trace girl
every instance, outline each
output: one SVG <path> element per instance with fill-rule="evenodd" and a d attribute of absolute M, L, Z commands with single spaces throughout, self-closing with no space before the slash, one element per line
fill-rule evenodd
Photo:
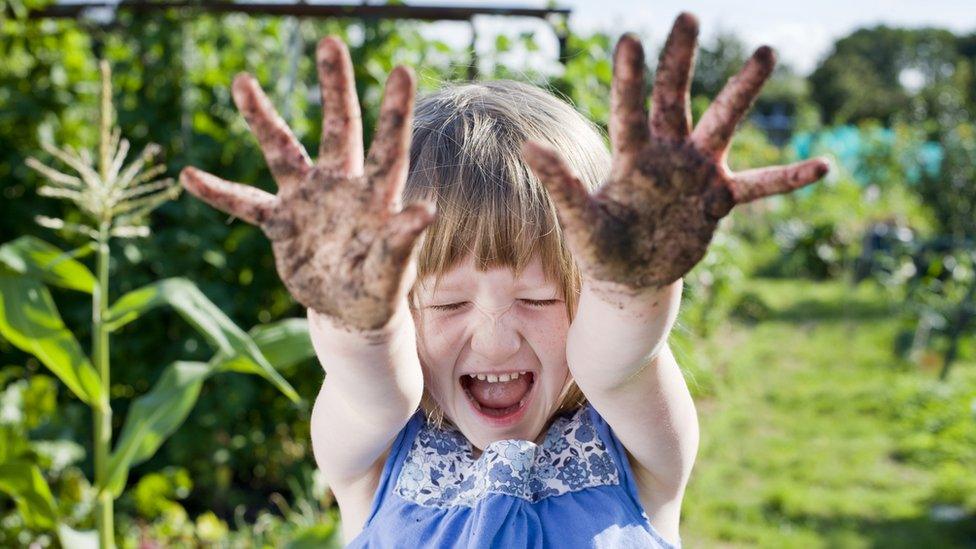
<path fill-rule="evenodd" d="M 318 159 L 313 163 L 250 75 L 237 76 L 232 96 L 259 142 L 280 190 L 276 196 L 187 167 L 180 176 L 184 187 L 213 206 L 260 226 L 272 241 L 277 270 L 291 294 L 307 308 L 313 345 L 327 374 L 311 417 L 314 457 L 330 482 L 342 513 L 344 540 L 354 547 L 677 547 L 680 505 L 698 446 L 697 418 L 687 387 L 666 341 L 679 307 L 682 277 L 702 258 L 718 222 L 735 204 L 794 189 L 821 178 L 828 168 L 822 160 L 732 174 L 724 162 L 733 131 L 773 68 L 772 50 L 760 47 L 692 129 L 688 95 L 697 38 L 695 17 L 682 13 L 672 28 L 656 71 L 650 118 L 645 114 L 643 52 L 638 40 L 626 34 L 615 47 L 610 127 L 611 157 L 595 127 L 563 102 L 538 89 L 509 81 L 450 86 L 420 101 L 413 121 L 414 75 L 405 67 L 396 67 L 386 83 L 377 130 L 367 158 L 363 158 L 360 114 L 348 51 L 332 36 L 318 44 L 317 59 L 323 106 L 323 132 Z"/>

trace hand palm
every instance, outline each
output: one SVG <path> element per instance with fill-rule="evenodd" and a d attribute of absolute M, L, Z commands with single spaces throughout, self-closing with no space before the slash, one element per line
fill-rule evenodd
<path fill-rule="evenodd" d="M 364 330 L 377 329 L 389 321 L 416 274 L 413 256 L 416 238 L 434 218 L 433 204 L 416 202 L 400 210 L 400 195 L 406 176 L 414 87 L 412 72 L 397 66 L 387 80 L 377 130 L 364 166 L 360 114 L 349 53 L 340 40 L 330 37 L 319 42 L 317 57 L 323 108 L 323 129 L 318 160 L 314 164 L 250 74 L 238 75 L 233 84 L 233 98 L 259 142 L 280 192 L 276 195 L 225 180 L 191 167 L 181 172 L 181 183 L 192 193 L 220 209 L 261 227 L 271 240 L 279 276 L 297 301 L 349 328 Z"/>
<path fill-rule="evenodd" d="M 643 79 L 644 58 L 640 43 L 633 36 L 623 35 L 615 51 L 611 105 L 610 136 L 613 149 L 613 164 L 609 178 L 592 196 L 552 148 L 529 141 L 523 146 L 524 158 L 553 196 L 568 243 L 586 275 L 593 280 L 614 283 L 631 290 L 662 287 L 679 279 L 703 258 L 719 220 L 727 214 L 735 204 L 790 191 L 819 179 L 827 172 L 827 162 L 817 159 L 786 166 L 732 173 L 725 161 L 732 134 L 774 66 L 773 52 L 767 47 L 759 48 L 739 74 L 728 83 L 692 131 L 688 96 L 697 37 L 697 23 L 692 15 L 682 14 L 676 21 L 660 58 L 652 99 L 652 112 L 649 120 L 644 110 Z"/>

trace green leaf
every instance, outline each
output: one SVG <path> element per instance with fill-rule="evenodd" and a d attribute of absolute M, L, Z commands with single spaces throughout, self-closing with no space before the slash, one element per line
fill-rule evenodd
<path fill-rule="evenodd" d="M 314 548 L 323 549 L 340 548 L 342 545 L 339 535 L 339 530 L 334 523 L 328 522 L 326 523 L 313 525 L 300 530 L 293 536 L 286 546 L 287 549 L 310 549 Z"/>
<path fill-rule="evenodd" d="M 118 299 L 109 310 L 107 326 L 112 331 L 116 330 L 155 308 L 164 305 L 172 307 L 205 338 L 209 341 L 227 363 L 230 370 L 257 374 L 267 379 L 294 402 L 299 402 L 300 398 L 292 387 L 272 366 L 261 352 L 256 343 L 212 302 L 189 280 L 182 278 L 171 278 L 156 282 L 130 292 Z"/>
<path fill-rule="evenodd" d="M 28 526 L 32 528 L 48 530 L 54 528 L 58 521 L 57 509 L 49 487 L 37 466 L 27 461 L 14 461 L 0 464 L 0 491 L 7 493 L 14 501 L 19 512 Z"/>
<path fill-rule="evenodd" d="M 169 279 L 132 292 L 119 299 L 110 311 L 110 325 L 116 329 L 155 307 L 164 304 L 172 306 L 214 344 L 219 353 L 208 363 L 177 362 L 170 365 L 150 392 L 135 400 L 130 409 L 109 465 L 109 480 L 106 487 L 117 498 L 124 490 L 130 468 L 150 458 L 167 438 L 178 429 L 196 403 L 203 382 L 214 373 L 232 371 L 265 375 L 270 372 L 280 380 L 279 389 L 298 400 L 297 394 L 272 366 L 289 367 L 314 355 L 308 333 L 307 321 L 303 319 L 288 319 L 274 324 L 257 326 L 251 329 L 252 338 L 245 334 L 193 285 L 183 279 Z M 206 330 L 217 331 L 217 335 L 211 336 Z"/>
<path fill-rule="evenodd" d="M 222 371 L 235 371 L 245 373 L 259 373 L 261 368 L 249 355 L 234 355 L 228 358 L 219 353 L 210 363 L 188 362 L 176 362 L 168 367 L 152 390 L 134 401 L 126 418 L 126 422 L 110 461 L 108 488 L 117 498 L 123 490 L 131 467 L 151 457 L 165 440 L 181 425 L 197 401 L 202 384 L 210 375 Z M 255 326 L 250 332 L 260 352 L 277 368 L 288 368 L 314 355 L 306 319 L 288 319 L 272 324 Z"/>
<path fill-rule="evenodd" d="M 308 320 L 299 318 L 283 320 L 272 324 L 263 324 L 253 327 L 249 333 L 263 354 L 278 371 L 289 372 L 296 364 L 315 356 L 308 329 Z"/>
<path fill-rule="evenodd" d="M 98 534 L 97 530 L 86 530 L 82 531 L 76 530 L 61 522 L 58 526 L 58 534 L 62 547 L 77 549 L 97 549 L 98 545 Z"/>
<path fill-rule="evenodd" d="M 151 390 L 133 401 L 130 407 L 122 430 L 109 462 L 108 480 L 105 489 L 110 490 L 114 497 L 119 497 L 124 489 L 130 468 L 150 458 L 167 438 L 179 428 L 197 401 L 203 382 L 218 369 L 216 362 L 207 363 L 193 362 L 175 362 L 168 366 Z"/>
<path fill-rule="evenodd" d="M 91 246 L 84 246 L 73 251 L 65 252 L 49 243 L 32 236 L 23 236 L 0 246 L 0 263 L 16 273 L 40 279 L 53 285 L 91 294 L 96 284 L 96 279 L 87 267 L 74 259 L 91 252 Z"/>
<path fill-rule="evenodd" d="M 101 394 L 101 388 L 97 372 L 72 334 L 66 329 L 47 288 L 37 280 L 21 276 L 0 273 L 0 334 L 17 347 L 36 356 L 46 366 L 80 399 L 91 406 L 98 405 Z"/>

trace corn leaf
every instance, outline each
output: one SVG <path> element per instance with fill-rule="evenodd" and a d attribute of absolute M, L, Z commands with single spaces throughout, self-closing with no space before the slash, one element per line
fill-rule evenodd
<path fill-rule="evenodd" d="M 275 323 L 258 325 L 252 328 L 249 333 L 263 354 L 278 371 L 288 373 L 296 365 L 303 361 L 315 356 L 308 329 L 308 323 L 306 319 L 294 318 L 280 321 Z"/>
<path fill-rule="evenodd" d="M 175 362 L 167 367 L 160 378 L 149 392 L 134 400 L 129 409 L 126 420 L 109 463 L 108 481 L 105 489 L 110 490 L 114 497 L 119 497 L 124 490 L 130 468 L 150 458 L 167 438 L 181 425 L 196 403 L 204 381 L 218 369 L 214 363 L 186 362 Z"/>
<path fill-rule="evenodd" d="M 189 414 L 197 400 L 203 383 L 209 376 L 222 371 L 235 371 L 253 374 L 260 368 L 245 355 L 227 358 L 219 354 L 208 363 L 190 362 L 176 362 L 167 367 L 160 379 L 149 392 L 135 400 L 131 406 L 114 452 L 110 460 L 108 489 L 117 497 L 122 493 L 131 467 L 152 457 L 164 441 L 175 432 Z M 306 319 L 288 319 L 272 324 L 256 326 L 249 331 L 261 352 L 267 357 L 276 369 L 286 369 L 314 355 L 309 338 Z"/>
<path fill-rule="evenodd" d="M 91 248 L 87 246 L 71 252 L 66 252 L 38 238 L 31 236 L 23 236 L 0 246 L 0 263 L 13 272 L 40 279 L 49 284 L 91 294 L 96 284 L 96 278 L 86 266 L 73 258 L 88 252 Z"/>
<path fill-rule="evenodd" d="M 182 278 L 172 278 L 156 282 L 130 292 L 118 299 L 109 310 L 108 328 L 114 331 L 154 309 L 164 305 L 172 307 L 208 341 L 228 364 L 225 369 L 260 375 L 269 381 L 294 402 L 299 402 L 300 398 L 292 387 L 272 366 L 251 337 L 235 324 L 189 280 Z"/>
<path fill-rule="evenodd" d="M 80 399 L 93 407 L 100 402 L 101 390 L 98 374 L 73 335 L 65 326 L 47 288 L 37 280 L 24 276 L 0 273 L 0 334 L 15 346 L 35 356 L 63 382 Z"/>

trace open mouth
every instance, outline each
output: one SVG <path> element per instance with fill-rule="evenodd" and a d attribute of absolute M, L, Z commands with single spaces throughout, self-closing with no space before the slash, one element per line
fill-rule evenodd
<path fill-rule="evenodd" d="M 515 373 L 496 375 L 491 374 L 461 375 L 460 384 L 473 408 L 481 414 L 495 420 L 512 419 L 522 411 L 531 395 L 535 380 L 535 374 L 531 372 L 515 372 Z"/>

